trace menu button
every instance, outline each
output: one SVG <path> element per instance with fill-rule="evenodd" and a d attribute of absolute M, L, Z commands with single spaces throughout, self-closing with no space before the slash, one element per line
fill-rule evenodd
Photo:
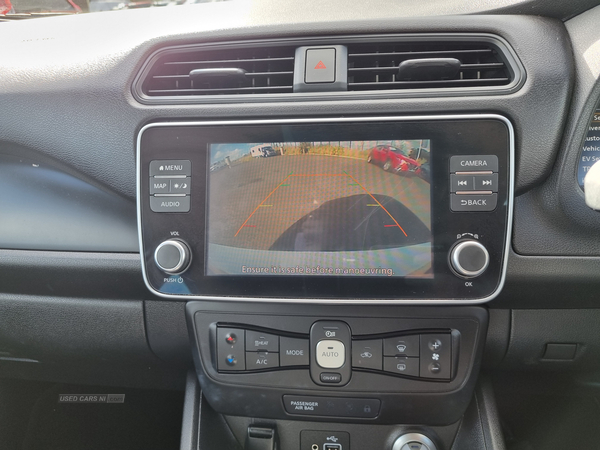
<path fill-rule="evenodd" d="M 187 160 L 155 160 L 150 162 L 149 173 L 151 177 L 156 176 L 191 176 L 191 161 Z"/>

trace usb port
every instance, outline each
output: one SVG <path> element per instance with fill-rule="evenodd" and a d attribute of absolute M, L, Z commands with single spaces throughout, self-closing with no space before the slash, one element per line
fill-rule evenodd
<path fill-rule="evenodd" d="M 323 450 L 342 450 L 342 446 L 341 444 L 333 443 L 326 443 L 324 444 L 323 445 Z"/>

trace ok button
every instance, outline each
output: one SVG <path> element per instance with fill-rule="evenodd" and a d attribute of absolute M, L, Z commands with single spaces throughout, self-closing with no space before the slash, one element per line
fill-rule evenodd
<path fill-rule="evenodd" d="M 341 341 L 335 340 L 322 340 L 317 343 L 316 350 L 316 361 L 320 367 L 330 369 L 337 369 L 342 367 L 345 362 L 345 346 Z"/>

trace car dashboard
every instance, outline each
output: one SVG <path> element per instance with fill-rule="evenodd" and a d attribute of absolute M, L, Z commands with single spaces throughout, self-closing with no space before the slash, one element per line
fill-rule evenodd
<path fill-rule="evenodd" d="M 596 448 L 600 365 L 600 254 L 597 162 L 600 156 L 600 7 L 593 2 L 524 1 L 469 5 L 458 2 L 281 2 L 240 0 L 37 19 L 0 24 L 0 189 L 0 407 L 0 439 L 11 449 L 57 448 L 295 450 L 415 450 Z"/>

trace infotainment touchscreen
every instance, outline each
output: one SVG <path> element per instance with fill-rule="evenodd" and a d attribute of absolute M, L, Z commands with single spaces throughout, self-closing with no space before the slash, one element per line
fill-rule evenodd
<path fill-rule="evenodd" d="M 430 166 L 431 143 L 429 139 L 404 140 L 292 142 L 210 143 L 208 147 L 207 246 L 205 276 L 233 275 L 375 277 L 433 278 L 432 257 Z"/>

